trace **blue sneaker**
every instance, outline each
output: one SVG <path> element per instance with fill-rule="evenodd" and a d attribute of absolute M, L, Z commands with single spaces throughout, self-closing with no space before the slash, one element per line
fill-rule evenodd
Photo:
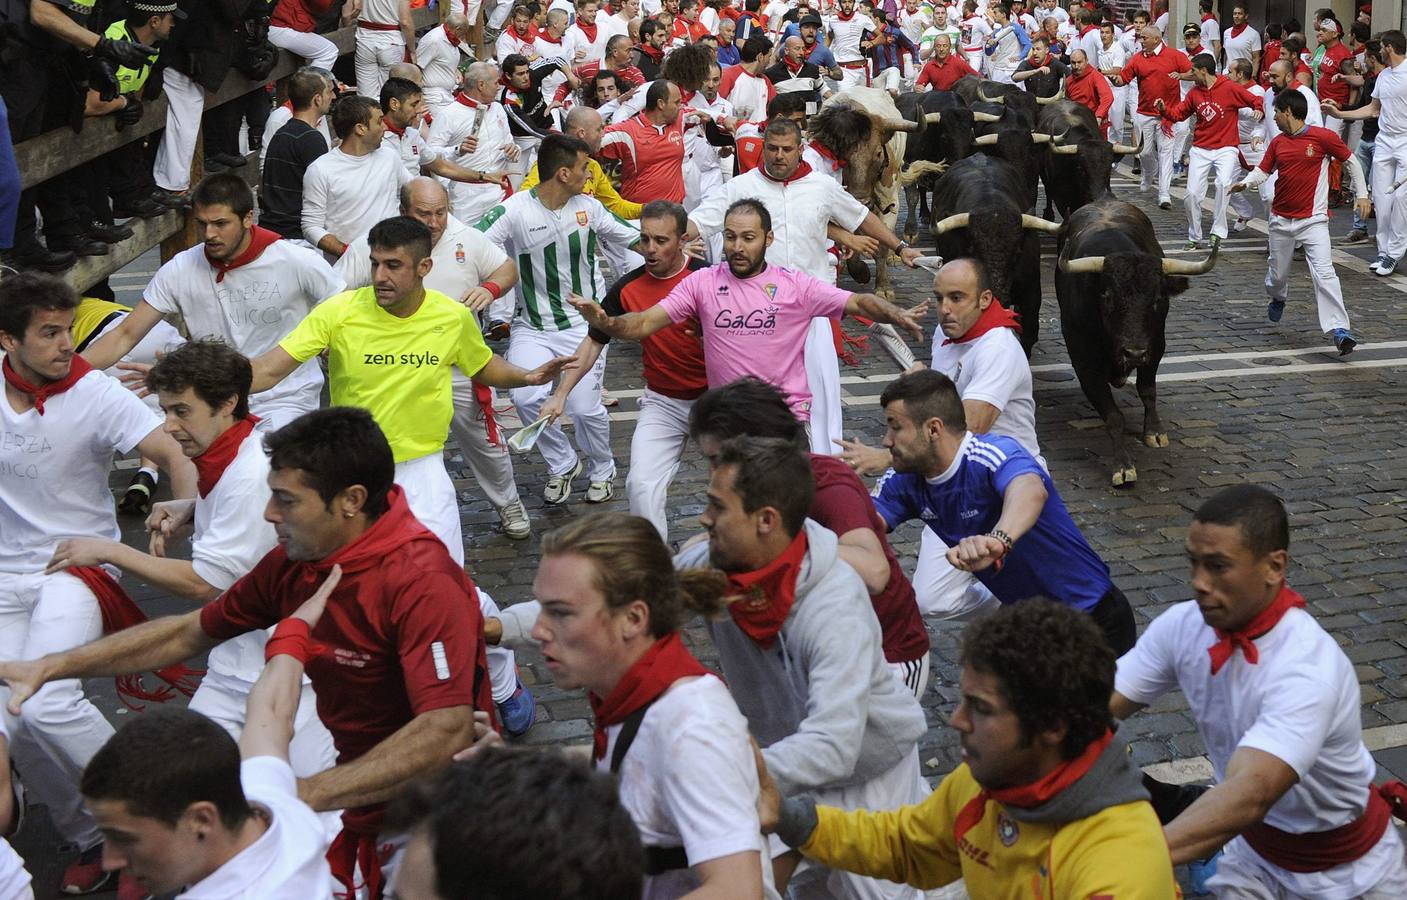
<path fill-rule="evenodd" d="M 1272 322 L 1278 322 L 1281 320 L 1285 306 L 1284 300 L 1273 299 L 1268 303 L 1267 312 L 1268 319 Z"/>
<path fill-rule="evenodd" d="M 1208 894 L 1207 882 L 1217 873 L 1217 861 L 1222 854 L 1220 849 L 1215 854 L 1205 859 L 1195 860 L 1188 863 L 1188 869 L 1192 892 L 1196 894 Z"/>
<path fill-rule="evenodd" d="M 1356 346 L 1357 342 L 1348 329 L 1339 328 L 1333 330 L 1333 338 L 1335 345 L 1341 356 L 1347 355 L 1352 352 Z"/>
<path fill-rule="evenodd" d="M 506 733 L 513 737 L 519 737 L 526 733 L 534 724 L 536 708 L 533 696 L 519 678 L 515 692 L 506 700 L 496 705 L 500 720 Z"/>

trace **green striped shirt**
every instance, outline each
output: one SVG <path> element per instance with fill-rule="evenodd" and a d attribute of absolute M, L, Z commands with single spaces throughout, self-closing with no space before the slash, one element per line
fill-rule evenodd
<path fill-rule="evenodd" d="M 584 325 L 584 320 L 567 299 L 574 293 L 598 302 L 606 293 L 596 252 L 598 239 L 626 247 L 639 238 L 639 228 L 608 211 L 599 201 L 584 195 L 574 196 L 558 210 L 549 210 L 538 200 L 536 188 L 515 194 L 485 214 L 476 227 L 515 261 L 519 272 L 517 292 L 520 320 L 539 331 L 566 331 Z"/>

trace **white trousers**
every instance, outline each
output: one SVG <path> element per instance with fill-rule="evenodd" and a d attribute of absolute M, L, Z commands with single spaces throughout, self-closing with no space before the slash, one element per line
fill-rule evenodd
<path fill-rule="evenodd" d="M 251 412 L 260 417 L 263 427 L 271 431 L 275 431 L 307 413 L 317 410 L 320 405 L 320 384 L 318 392 L 311 390 L 294 395 L 288 395 L 266 399 L 266 394 L 257 394 L 250 398 L 249 405 Z"/>
<path fill-rule="evenodd" d="M 1265 282 L 1266 292 L 1273 299 L 1288 300 L 1288 279 L 1295 245 L 1302 245 L 1308 267 L 1317 305 L 1321 330 L 1327 333 L 1338 328 L 1348 329 L 1350 325 L 1342 296 L 1340 283 L 1331 259 L 1332 251 L 1327 219 L 1323 217 L 1302 220 L 1288 219 L 1273 214 L 1269 221 L 1269 266 Z"/>
<path fill-rule="evenodd" d="M 843 436 L 842 408 L 839 367 L 830 319 L 817 317 L 812 319 L 806 337 L 804 358 L 809 390 L 812 395 L 810 426 L 811 452 L 824 455 L 833 455 L 840 449 L 833 441 Z"/>
<path fill-rule="evenodd" d="M 915 589 L 917 604 L 922 615 L 945 619 L 970 620 L 995 610 L 1000 604 L 986 586 L 971 574 L 954 568 L 946 558 L 948 547 L 937 534 L 926 526 L 922 529 L 916 567 L 911 581 Z"/>
<path fill-rule="evenodd" d="M 1394 185 L 1407 179 L 1407 135 L 1389 136 L 1380 131 L 1374 145 L 1372 172 L 1372 197 L 1376 211 L 1378 252 L 1396 261 L 1407 254 L 1407 190 L 1394 189 Z"/>
<path fill-rule="evenodd" d="M 336 753 L 330 733 L 318 717 L 316 710 L 316 698 L 311 684 L 305 683 L 302 688 L 293 737 L 289 747 L 289 761 L 295 775 L 301 778 L 310 777 L 335 765 Z M 213 720 L 238 742 L 247 718 L 247 705 L 252 683 L 208 672 L 189 702 L 189 708 Z"/>
<path fill-rule="evenodd" d="M 1200 241 L 1203 235 L 1202 222 L 1202 200 L 1205 196 L 1209 174 L 1214 176 L 1214 209 L 1210 233 L 1220 238 L 1226 238 L 1228 234 L 1227 217 L 1229 194 L 1228 189 L 1240 173 L 1238 147 L 1228 147 L 1213 149 L 1194 147 L 1190 150 L 1187 189 L 1184 204 L 1188 222 L 1188 239 L 1194 241 Z"/>
<path fill-rule="evenodd" d="M 359 27 L 356 31 L 354 61 L 357 93 L 363 96 L 379 99 L 380 90 L 388 76 L 388 71 L 391 66 L 404 60 L 405 50 L 404 39 L 399 31 L 376 31 Z"/>
<path fill-rule="evenodd" d="M 517 671 L 515 654 L 513 650 L 500 646 L 487 646 L 486 653 L 492 689 L 492 696 L 495 703 L 501 703 L 510 698 L 517 688 Z M 485 618 L 498 618 L 501 614 L 501 609 L 485 589 L 476 582 L 475 586 L 479 599 L 480 611 Z"/>
<path fill-rule="evenodd" d="M 921 658 L 898 663 L 886 663 L 899 682 L 903 685 L 905 690 L 913 694 L 915 698 L 921 700 L 927 688 L 931 672 L 931 653 L 925 653 Z"/>
<path fill-rule="evenodd" d="M 1312 876 L 1324 883 L 1361 890 L 1355 900 L 1400 900 L 1407 895 L 1407 866 L 1403 859 L 1403 845 L 1395 823 L 1390 821 L 1382 839 L 1358 861 Z M 1217 863 L 1217 873 L 1208 881 L 1208 888 L 1215 900 L 1319 900 L 1320 892 L 1305 893 L 1289 890 L 1274 876 L 1279 867 L 1273 867 L 1255 852 L 1243 838 L 1237 837 L 1227 844 Z M 1373 882 L 1370 887 L 1360 884 L 1365 881 Z"/>
<path fill-rule="evenodd" d="M 182 73 L 172 68 L 166 68 L 162 87 L 168 100 L 165 131 L 153 165 L 153 179 L 157 186 L 169 191 L 180 192 L 190 189 L 190 173 L 205 102 L 205 90 Z"/>
<path fill-rule="evenodd" d="M 495 423 L 496 439 L 490 439 L 488 414 L 476 398 L 474 382 L 456 369 L 453 374 L 453 395 L 454 411 L 450 426 L 450 432 L 458 443 L 465 463 L 472 473 L 485 496 L 495 508 L 501 508 L 520 501 L 511 455 L 501 428 Z"/>
<path fill-rule="evenodd" d="M 1156 177 L 1158 203 L 1169 199 L 1173 165 L 1176 160 L 1176 150 L 1182 136 L 1186 133 L 1188 126 L 1186 121 L 1174 125 L 1172 136 L 1165 134 L 1161 126 L 1162 119 L 1134 113 L 1135 130 L 1142 142 L 1143 152 L 1140 157 L 1141 169 L 1141 189 L 1146 190 Z"/>
<path fill-rule="evenodd" d="M 861 67 L 853 67 L 840 66 L 841 76 L 838 82 L 838 91 L 844 91 L 847 87 L 858 86 L 866 86 L 868 81 L 868 65 Z"/>
<path fill-rule="evenodd" d="M 654 525 L 664 540 L 668 542 L 667 491 L 678 470 L 688 440 L 690 412 L 695 401 L 675 399 L 655 392 L 646 387 L 639 401 L 639 415 L 632 437 L 626 484 L 630 513 L 647 519 Z"/>
<path fill-rule="evenodd" d="M 872 81 L 872 86 L 882 88 L 893 93 L 897 93 L 903 84 L 902 70 L 897 67 L 889 67 L 879 72 Z"/>
<path fill-rule="evenodd" d="M 330 71 L 338 59 L 339 53 L 336 45 L 321 35 L 278 26 L 270 26 L 268 36 L 269 43 L 305 59 L 308 65 L 319 67 Z"/>
<path fill-rule="evenodd" d="M 1128 86 L 1112 87 L 1113 101 L 1109 113 L 1109 128 L 1108 139 L 1113 143 L 1124 143 L 1123 139 L 1125 131 L 1127 113 L 1130 108 L 1128 101 L 1130 92 Z"/>
<path fill-rule="evenodd" d="M 1248 220 L 1255 217 L 1256 212 L 1246 190 L 1229 195 L 1228 208 L 1239 218 Z M 1244 143 L 1239 146 L 1240 156 L 1252 167 L 1258 165 L 1263 155 L 1263 150 L 1256 150 L 1248 143 Z M 1238 164 L 1238 171 L 1236 180 L 1240 180 L 1249 170 L 1240 169 Z M 1265 186 L 1270 182 L 1268 178 L 1260 187 L 1264 197 Z"/>
<path fill-rule="evenodd" d="M 1017 67 L 1002 67 L 991 65 L 988 77 L 990 80 L 1001 83 L 1010 84 L 1014 83 L 1013 77 Z"/>
<path fill-rule="evenodd" d="M 614 475 L 615 463 L 610 444 L 608 412 L 600 400 L 606 357 L 604 353 L 591 371 L 585 375 L 568 396 L 565 409 L 574 426 L 576 443 L 587 456 L 587 474 L 591 481 L 604 481 Z M 566 331 L 538 331 L 520 316 L 512 327 L 507 361 L 530 371 L 555 357 L 573 354 L 586 334 L 585 324 Z M 555 423 L 543 430 L 535 446 L 542 453 L 549 475 L 566 475 L 577 465 L 577 454 L 559 424 Z M 525 427 L 535 421 L 542 406 L 555 389 L 552 384 L 512 389 L 509 394 Z"/>
<path fill-rule="evenodd" d="M 40 794 L 35 799 L 63 812 L 53 817 L 64 839 L 86 849 L 100 841 L 99 831 L 79 800 L 77 786 L 84 767 L 115 732 L 109 721 L 84 695 L 80 679 L 72 678 L 48 682 L 24 703 L 19 718 L 3 712 L 10 734 L 14 737 L 13 754 L 20 768 L 38 768 L 45 776 L 34 780 Z M 32 660 L 94 641 L 102 634 L 101 614 L 95 596 L 77 577 L 66 573 L 47 575 L 40 573 L 0 573 L 0 659 Z M 0 688 L 0 702 L 9 702 L 8 686 Z"/>
<path fill-rule="evenodd" d="M 512 8 L 515 4 L 506 0 L 495 4 L 487 15 L 487 23 L 490 28 L 501 30 L 508 18 Z"/>
<path fill-rule="evenodd" d="M 455 562 L 462 567 L 465 561 L 463 539 L 456 491 L 444 464 L 443 452 L 438 450 L 431 454 L 397 463 L 395 467 L 395 483 L 403 487 L 407 504 L 414 515 L 424 526 L 442 540 Z"/>

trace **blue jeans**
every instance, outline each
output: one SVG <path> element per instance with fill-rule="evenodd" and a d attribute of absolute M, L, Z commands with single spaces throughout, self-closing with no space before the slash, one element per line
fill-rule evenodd
<path fill-rule="evenodd" d="M 1361 166 L 1365 177 L 1371 181 L 1371 176 L 1374 152 L 1374 141 L 1360 140 L 1355 152 L 1355 156 Z M 1367 226 L 1365 221 L 1360 217 L 1355 204 L 1352 223 L 1355 230 L 1366 230 Z"/>
<path fill-rule="evenodd" d="M 8 249 L 13 247 L 16 217 L 21 187 L 21 178 L 13 153 L 7 111 L 4 101 L 0 98 L 0 249 Z"/>

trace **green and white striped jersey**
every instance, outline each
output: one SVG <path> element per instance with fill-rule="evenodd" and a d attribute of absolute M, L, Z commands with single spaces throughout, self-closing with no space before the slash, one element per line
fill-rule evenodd
<path fill-rule="evenodd" d="M 584 324 L 584 320 L 567 299 L 572 292 L 598 302 L 606 292 L 596 254 L 598 239 L 627 247 L 639 238 L 638 227 L 612 214 L 596 199 L 583 195 L 574 196 L 558 210 L 550 210 L 541 203 L 536 188 L 514 194 L 485 214 L 476 227 L 515 261 L 520 275 L 516 291 L 521 307 L 521 316 L 530 327 L 542 331 L 566 331 Z"/>

